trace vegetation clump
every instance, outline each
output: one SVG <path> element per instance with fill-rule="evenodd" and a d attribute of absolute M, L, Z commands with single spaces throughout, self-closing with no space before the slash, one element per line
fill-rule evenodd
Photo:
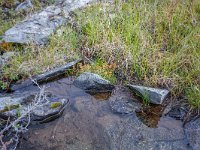
<path fill-rule="evenodd" d="M 200 46 L 199 42 L 200 20 L 200 2 L 197 0 L 192 1 L 188 0 L 187 1 L 177 0 L 173 1 L 167 0 L 155 1 L 157 0 L 149 1 L 144 0 L 140 1 L 135 1 L 129 0 L 125 2 L 116 1 L 112 6 L 104 4 L 95 5 L 87 8 L 83 11 L 77 12 L 78 16 L 78 20 L 82 33 L 83 52 L 87 58 L 99 59 L 109 64 L 115 63 L 118 74 L 126 78 L 125 82 L 143 82 L 144 85 L 156 87 L 161 87 L 169 89 L 174 97 L 184 93 L 185 88 L 190 88 L 190 93 L 193 91 L 188 98 L 194 95 L 196 101 L 200 101 L 200 97 L 194 92 L 194 88 L 200 90 L 200 58 L 199 60 L 200 52 L 199 50 Z M 196 102 L 195 102 L 194 106 L 199 107 Z M 193 100 L 189 100 L 191 105 Z"/>
<path fill-rule="evenodd" d="M 53 109 L 60 107 L 62 104 L 61 102 L 55 102 L 51 103 L 51 104 L 50 108 Z"/>
<path fill-rule="evenodd" d="M 84 9 L 74 11 L 74 17 L 75 25 L 69 25 L 61 28 L 55 35 L 51 37 L 49 43 L 43 47 L 39 47 L 32 45 L 24 46 L 23 50 L 15 48 L 19 53 L 7 64 L 2 66 L 0 82 L 1 87 L 5 88 L 14 80 L 47 71 L 57 66 L 79 57 L 91 63 L 80 67 L 80 72 L 89 71 L 100 74 L 103 77 L 115 83 L 121 79 L 124 83 L 139 82 L 146 86 L 167 88 L 175 97 L 184 94 L 190 104 L 194 107 L 200 107 L 200 95 L 198 94 L 200 89 L 200 42 L 200 0 L 153 0 L 149 1 L 143 0 L 129 0 L 125 1 L 115 0 L 114 4 L 99 3 L 91 5 Z M 3 34 L 7 25 L 0 33 Z"/>

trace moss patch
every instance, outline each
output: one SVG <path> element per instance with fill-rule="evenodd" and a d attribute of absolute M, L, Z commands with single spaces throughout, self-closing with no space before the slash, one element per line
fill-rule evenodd
<path fill-rule="evenodd" d="M 50 108 L 53 109 L 60 107 L 62 104 L 61 102 L 55 102 L 51 103 L 51 104 Z"/>

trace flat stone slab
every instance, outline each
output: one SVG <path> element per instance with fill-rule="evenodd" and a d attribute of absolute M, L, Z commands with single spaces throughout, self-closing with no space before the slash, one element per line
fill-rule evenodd
<path fill-rule="evenodd" d="M 51 81 L 57 79 L 57 78 L 62 76 L 65 75 L 66 71 L 67 71 L 72 68 L 72 67 L 77 65 L 81 60 L 79 59 L 77 60 L 75 60 L 70 62 L 66 64 L 51 70 L 42 74 L 40 74 L 34 77 L 33 78 L 34 81 L 39 84 Z M 11 87 L 11 90 L 14 91 L 24 88 L 28 88 L 27 87 L 32 85 L 35 84 L 31 79 L 28 79 L 21 84 L 16 84 Z"/>
<path fill-rule="evenodd" d="M 47 122 L 52 120 L 61 115 L 61 113 L 60 112 L 64 110 L 65 106 L 66 105 L 68 101 L 67 99 L 59 98 L 50 94 L 51 95 L 47 95 L 46 98 L 45 102 L 41 102 L 41 103 L 33 107 L 33 109 L 31 112 L 31 113 L 34 117 L 33 116 L 33 120 L 41 122 Z M 22 96 L 18 95 L 14 95 L 0 98 L 0 113 L 4 116 L 10 117 L 15 117 L 19 114 L 18 113 L 22 114 L 26 113 L 30 106 L 34 105 L 35 95 L 38 93 L 29 93 L 29 94 Z"/>
<path fill-rule="evenodd" d="M 44 44 L 48 41 L 48 37 L 55 32 L 57 28 L 66 23 L 69 16 L 69 12 L 81 7 L 85 6 L 88 3 L 94 1 L 92 0 L 64 0 L 58 2 L 55 5 L 49 6 L 38 12 L 32 15 L 27 17 L 26 19 L 21 22 L 20 22 L 10 29 L 6 31 L 4 35 L 3 36 L 3 41 L 8 42 L 24 44 L 31 43 L 40 44 Z"/>
<path fill-rule="evenodd" d="M 162 89 L 154 88 L 141 86 L 135 85 L 128 84 L 130 85 L 127 85 L 128 87 L 136 93 L 140 95 L 138 96 L 143 96 L 141 97 L 145 98 L 151 102 L 149 103 L 158 104 L 162 104 L 165 99 L 169 93 L 169 91 L 165 89 Z"/>

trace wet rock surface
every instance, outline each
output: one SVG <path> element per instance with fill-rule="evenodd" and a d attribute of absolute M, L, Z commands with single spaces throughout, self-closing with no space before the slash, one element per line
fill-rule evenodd
<path fill-rule="evenodd" d="M 25 44 L 29 43 L 44 44 L 48 41 L 48 37 L 56 31 L 56 29 L 67 22 L 69 16 L 69 12 L 73 10 L 84 6 L 88 3 L 94 1 L 92 0 L 65 0 L 63 1 L 58 1 L 56 5 L 49 6 L 38 12 L 32 15 L 27 17 L 24 21 L 20 22 L 10 29 L 6 31 L 3 37 L 3 41 L 8 42 Z M 26 6 L 27 8 L 26 1 L 22 6 L 17 9 L 27 9 L 23 6 Z"/>
<path fill-rule="evenodd" d="M 186 134 L 190 144 L 193 149 L 194 150 L 199 150 L 200 148 L 200 118 L 197 119 L 186 124 L 185 129 Z"/>
<path fill-rule="evenodd" d="M 133 97 L 130 92 L 129 92 L 127 88 L 121 87 L 117 87 L 115 91 L 113 92 L 116 93 L 117 91 L 117 94 L 113 94 L 111 98 L 109 100 L 110 106 L 112 110 L 114 113 L 123 114 L 131 114 L 135 113 L 135 111 L 140 109 L 141 108 L 141 104 L 139 103 L 138 102 L 135 98 L 131 98 Z"/>
<path fill-rule="evenodd" d="M 63 98 L 59 98 L 49 93 L 45 98 L 45 101 L 41 101 L 40 103 L 36 105 L 37 107 L 33 109 L 32 109 L 31 113 L 32 117 L 32 120 L 42 122 L 47 122 L 55 119 L 59 117 L 64 109 L 68 102 L 68 100 Z M 34 107 L 35 103 L 34 105 L 35 98 L 37 93 L 36 92 L 34 93 L 25 93 L 21 95 L 17 94 L 13 94 L 12 96 L 2 97 L 0 97 L 0 112 L 3 116 L 12 117 L 16 117 L 19 113 L 22 114 L 28 111 L 33 104 Z"/>
<path fill-rule="evenodd" d="M 86 73 L 82 73 L 74 82 L 74 85 L 88 92 L 94 93 L 103 92 L 111 92 L 114 88 L 114 86 L 108 81 L 104 79 L 100 76 L 96 74 L 87 72 L 84 72 Z"/>
<path fill-rule="evenodd" d="M 37 125 L 30 126 L 29 130 L 22 138 L 18 147 L 19 150 L 31 149 L 36 150 L 43 150 L 47 149 L 62 150 L 66 149 L 73 150 L 77 149 L 88 150 L 118 150 L 116 149 L 129 150 L 153 149 L 172 150 L 177 150 L 175 149 L 186 150 L 191 149 L 191 147 L 188 143 L 181 121 L 168 117 L 161 118 L 157 128 L 150 128 L 143 124 L 137 117 L 135 112 L 140 106 L 139 102 L 131 93 L 128 88 L 117 87 L 108 100 L 101 101 L 92 96 L 81 89 L 74 86 L 73 84 L 74 78 L 66 78 L 54 82 L 48 83 L 48 91 L 59 98 L 64 98 L 69 100 L 67 107 L 60 118 L 51 122 Z M 27 88 L 22 91 L 17 91 L 22 93 L 26 92 Z"/>
<path fill-rule="evenodd" d="M 128 87 L 135 92 L 144 98 L 148 99 L 151 102 L 149 103 L 158 104 L 162 104 L 165 99 L 169 93 L 169 91 L 164 89 L 160 89 L 148 87 L 141 86 L 135 85 L 130 85 L 129 83 Z"/>

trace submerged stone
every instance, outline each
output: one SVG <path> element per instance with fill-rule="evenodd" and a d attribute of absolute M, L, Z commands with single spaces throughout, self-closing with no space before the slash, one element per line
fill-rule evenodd
<path fill-rule="evenodd" d="M 14 52 L 10 51 L 11 52 L 6 52 L 1 55 L 0 56 L 0 66 L 1 66 L 7 62 L 12 59 L 13 56 L 17 54 L 18 53 Z"/>
<path fill-rule="evenodd" d="M 165 89 L 152 88 L 150 87 L 140 86 L 128 84 L 127 86 L 136 93 L 143 98 L 147 99 L 147 101 L 148 99 L 150 103 L 157 104 L 162 104 L 165 99 L 169 93 L 169 91 Z"/>
<path fill-rule="evenodd" d="M 74 81 L 74 84 L 75 86 L 80 88 L 88 92 L 96 93 L 101 92 L 110 92 L 114 89 L 114 85 L 112 85 L 109 81 L 104 79 L 100 76 L 96 74 L 87 72 L 86 72 L 82 74 Z"/>
<path fill-rule="evenodd" d="M 135 108 L 137 107 L 139 108 L 138 104 L 133 102 L 131 99 L 127 99 L 119 98 L 120 99 L 110 100 L 110 105 L 113 112 L 121 114 L 130 114 L 135 112 Z"/>

